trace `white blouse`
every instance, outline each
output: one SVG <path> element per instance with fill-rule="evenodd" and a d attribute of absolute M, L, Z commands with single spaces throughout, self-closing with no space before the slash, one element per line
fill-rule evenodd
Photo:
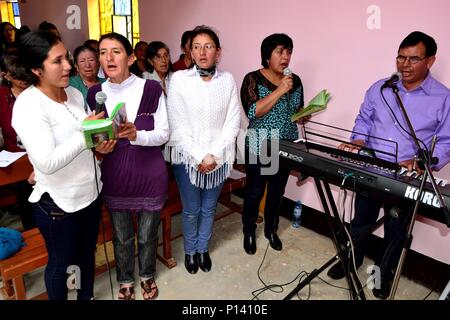
<path fill-rule="evenodd" d="M 48 192 L 57 205 L 66 212 L 73 212 L 78 211 L 86 207 L 96 199 L 98 195 L 95 177 L 95 170 L 97 170 L 98 187 L 101 191 L 102 185 L 100 178 L 100 170 L 91 150 L 87 149 L 84 137 L 81 130 L 81 123 L 87 116 L 84 110 L 84 99 L 82 95 L 76 88 L 66 87 L 67 101 L 63 103 L 59 103 L 51 99 L 34 86 L 30 86 L 19 95 L 15 103 L 12 120 L 12 125 L 20 138 L 27 152 L 35 173 L 36 184 L 29 198 L 30 203 L 38 203 L 43 193 Z"/>

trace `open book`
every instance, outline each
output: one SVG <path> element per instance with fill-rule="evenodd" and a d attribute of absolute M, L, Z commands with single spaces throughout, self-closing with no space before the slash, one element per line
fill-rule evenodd
<path fill-rule="evenodd" d="M 303 108 L 293 115 L 292 114 L 291 121 L 293 122 L 301 118 L 312 114 L 313 113 L 323 110 L 326 108 L 328 103 L 331 98 L 331 96 L 327 91 L 325 88 L 324 90 L 320 91 L 307 105 L 307 106 Z"/>
<path fill-rule="evenodd" d="M 108 140 L 113 139 L 117 136 L 120 129 L 120 124 L 125 123 L 127 118 L 126 115 L 125 103 L 121 102 L 123 103 L 118 103 L 112 112 L 109 118 L 96 120 L 84 120 L 82 123 L 82 128 L 85 138 L 88 149 L 89 148 L 95 147 L 102 142 Z"/>

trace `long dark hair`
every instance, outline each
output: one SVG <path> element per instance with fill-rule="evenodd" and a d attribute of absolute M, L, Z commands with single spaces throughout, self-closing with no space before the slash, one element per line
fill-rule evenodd
<path fill-rule="evenodd" d="M 31 84 L 35 84 L 39 83 L 39 79 L 32 71 L 32 69 L 43 69 L 43 63 L 47 58 L 50 50 L 61 41 L 60 37 L 52 33 L 44 31 L 34 31 L 25 34 L 20 38 L 18 43 L 19 51 L 18 51 L 20 60 L 24 67 L 27 75 L 27 82 Z"/>

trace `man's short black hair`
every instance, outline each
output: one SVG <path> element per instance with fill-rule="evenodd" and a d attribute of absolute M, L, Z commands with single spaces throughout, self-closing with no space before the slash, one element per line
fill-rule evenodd
<path fill-rule="evenodd" d="M 425 54 L 426 57 L 430 57 L 435 55 L 437 51 L 437 45 L 434 39 L 430 36 L 422 32 L 418 31 L 415 31 L 411 33 L 400 43 L 399 50 L 403 48 L 414 46 L 418 45 L 419 43 L 423 43 L 426 49 Z"/>

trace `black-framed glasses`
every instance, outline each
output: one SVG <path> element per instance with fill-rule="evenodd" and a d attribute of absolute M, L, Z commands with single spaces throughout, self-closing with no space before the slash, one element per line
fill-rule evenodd
<path fill-rule="evenodd" d="M 424 57 L 422 58 L 418 56 L 404 56 L 400 55 L 396 57 L 396 61 L 399 63 L 404 63 L 407 61 L 408 61 L 412 64 L 416 64 L 423 60 L 427 58 L 428 57 Z"/>

